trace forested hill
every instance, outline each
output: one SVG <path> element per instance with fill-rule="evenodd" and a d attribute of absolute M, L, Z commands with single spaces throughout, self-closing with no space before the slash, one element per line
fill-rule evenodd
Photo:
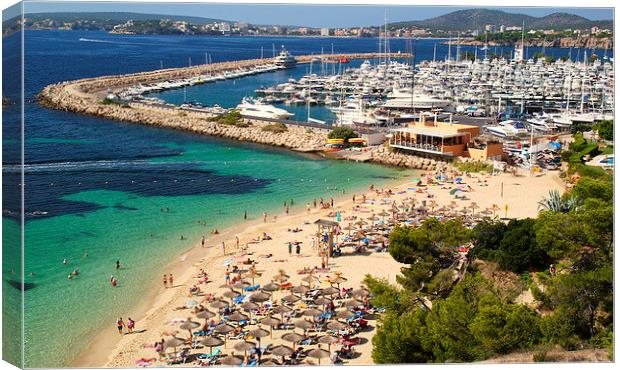
<path fill-rule="evenodd" d="M 410 27 L 410 26 L 430 29 L 435 30 L 463 31 L 475 29 L 482 29 L 486 24 L 512 26 L 521 26 L 525 23 L 525 29 L 581 29 L 596 26 L 602 28 L 613 28 L 613 20 L 593 21 L 577 15 L 565 13 L 555 13 L 542 17 L 535 17 L 523 14 L 511 13 L 497 10 L 483 9 L 468 9 L 453 12 L 437 17 L 419 21 L 409 21 L 393 23 L 388 24 L 390 28 Z"/>

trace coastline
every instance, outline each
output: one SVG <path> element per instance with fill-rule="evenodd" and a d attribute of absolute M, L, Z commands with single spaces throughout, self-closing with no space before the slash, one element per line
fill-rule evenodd
<path fill-rule="evenodd" d="M 177 318 L 183 318 L 186 313 L 174 311 L 174 307 L 181 305 L 188 299 L 187 290 L 200 267 L 208 271 L 211 282 L 205 290 L 212 292 L 220 285 L 220 277 L 224 269 L 222 261 L 240 251 L 231 248 L 226 255 L 220 255 L 218 247 L 211 247 L 205 250 L 198 244 L 176 256 L 164 272 L 175 274 L 175 289 L 165 289 L 155 283 L 138 309 L 145 309 L 139 316 L 131 315 L 136 321 L 137 331 L 146 330 L 138 334 L 124 335 L 120 340 L 111 323 L 94 337 L 92 342 L 70 365 L 76 367 L 135 367 L 135 360 L 153 351 L 143 348 L 142 344 L 153 341 L 172 329 L 167 324 L 173 314 Z M 524 175 L 514 177 L 509 174 L 482 177 L 484 182 L 471 183 L 475 190 L 469 199 L 477 202 L 481 209 L 496 203 L 503 209 L 499 213 L 504 217 L 504 203 L 510 206 L 507 216 L 512 218 L 534 217 L 538 211 L 535 201 L 552 189 L 564 190 L 555 173 L 547 173 L 536 177 Z M 314 230 L 313 221 L 324 216 L 325 210 L 316 207 L 308 214 L 300 204 L 299 209 L 287 216 L 278 213 L 278 221 L 263 223 L 261 219 L 241 223 L 224 229 L 221 234 L 207 239 L 207 245 L 211 246 L 225 240 L 228 245 L 234 244 L 234 237 L 238 234 L 243 244 L 250 236 L 265 232 L 274 236 L 278 246 L 283 244 L 280 236 L 284 235 L 287 228 L 297 227 L 304 221 L 309 221 L 308 228 Z M 330 262 L 330 266 L 346 273 L 352 286 L 361 283 L 361 279 L 366 273 L 385 278 L 394 283 L 400 265 L 386 253 L 345 258 L 359 258 L 358 263 L 338 264 L 348 260 L 341 257 Z M 303 265 L 318 263 L 319 258 L 311 252 L 280 266 L 290 271 Z M 357 350 L 363 354 L 350 364 L 373 364 L 370 356 L 371 340 L 374 331 L 366 333 L 368 341 Z M 402 178 L 387 182 L 382 185 L 396 192 L 412 194 L 407 190 L 412 184 L 411 179 Z M 432 188 L 438 206 L 446 206 L 454 199 L 445 188 Z M 280 257 L 287 257 L 283 245 L 276 250 L 266 249 L 261 245 L 250 245 L 250 250 L 256 254 L 268 252 Z M 353 193 L 349 192 L 336 200 L 334 209 L 348 210 L 353 204 L 351 197 Z M 363 194 L 372 195 L 368 189 Z M 467 208 L 469 201 L 463 204 Z M 311 249 L 305 243 L 305 249 Z M 362 263 L 366 268 L 360 268 Z"/>
<path fill-rule="evenodd" d="M 231 256 L 235 251 L 227 251 L 227 255 L 222 255 L 216 246 L 223 241 L 230 243 L 234 240 L 235 236 L 249 230 L 275 225 L 283 222 L 287 223 L 307 215 L 304 206 L 300 205 L 286 217 L 279 213 L 277 223 L 269 222 L 265 225 L 260 218 L 239 223 L 240 224 L 226 226 L 218 235 L 209 235 L 206 239 L 207 248 L 202 248 L 199 240 L 192 246 L 174 256 L 161 272 L 167 274 L 172 273 L 175 277 L 175 287 L 185 287 L 195 274 L 194 268 L 202 262 L 206 262 L 205 270 Z M 125 336 L 119 341 L 119 336 L 113 327 L 113 323 L 104 323 L 98 333 L 94 335 L 87 346 L 67 366 L 75 368 L 87 368 L 118 367 L 111 364 L 116 356 L 122 355 L 125 339 L 132 339 Z M 180 289 L 163 289 L 160 281 L 154 281 L 151 285 L 145 288 L 145 296 L 141 303 L 134 308 L 130 316 L 136 321 L 137 331 L 146 328 L 170 306 L 172 302 L 179 299 L 182 294 Z M 347 193 L 334 199 L 336 208 L 349 206 L 352 202 L 351 198 L 353 193 Z M 388 187 L 401 187 L 411 180 L 401 178 L 387 181 L 381 185 Z M 321 209 L 313 209 L 310 216 L 314 217 Z M 368 190 L 359 189 L 360 193 Z"/>

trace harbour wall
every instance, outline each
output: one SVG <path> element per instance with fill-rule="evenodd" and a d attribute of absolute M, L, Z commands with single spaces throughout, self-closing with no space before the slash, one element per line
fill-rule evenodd
<path fill-rule="evenodd" d="M 96 77 L 58 83 L 47 86 L 38 94 L 39 102 L 44 106 L 54 109 L 120 121 L 152 126 L 186 131 L 198 134 L 279 147 L 301 152 L 322 152 L 329 129 L 290 124 L 286 124 L 287 129 L 282 132 L 275 132 L 268 127 L 274 123 L 254 119 L 246 120 L 249 125 L 244 127 L 217 122 L 212 114 L 131 102 L 127 104 L 102 104 L 101 100 L 109 89 L 117 89 L 141 83 L 145 84 L 174 79 L 188 78 L 202 74 L 230 71 L 240 68 L 247 68 L 272 62 L 272 59 L 254 59 L 180 68 L 168 69 L 122 75 Z M 375 147 L 370 149 L 367 161 L 396 166 L 432 170 L 446 166 L 445 161 L 428 158 L 423 158 L 391 152 L 386 147 Z M 354 59 L 369 59 L 387 56 L 380 53 L 358 53 L 352 54 L 322 55 L 323 57 L 333 59 L 345 58 Z M 295 57 L 299 63 L 309 63 L 316 55 Z M 409 54 L 391 53 L 390 58 L 407 58 Z"/>

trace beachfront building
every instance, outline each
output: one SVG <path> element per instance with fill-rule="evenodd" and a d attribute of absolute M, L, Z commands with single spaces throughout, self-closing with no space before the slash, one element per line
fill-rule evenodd
<path fill-rule="evenodd" d="M 489 159 L 501 157 L 502 149 L 502 144 L 493 142 L 482 142 L 478 139 L 480 132 L 480 126 L 460 124 L 448 122 L 441 122 L 436 120 L 428 121 L 423 119 L 412 122 L 406 127 L 394 129 L 388 136 L 388 143 L 390 147 L 414 154 L 424 154 L 445 157 L 474 157 L 478 159 Z"/>

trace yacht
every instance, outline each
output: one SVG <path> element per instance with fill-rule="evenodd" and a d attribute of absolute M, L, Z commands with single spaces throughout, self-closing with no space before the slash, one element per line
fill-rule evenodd
<path fill-rule="evenodd" d="M 274 65 L 279 66 L 277 67 L 289 68 L 294 67 L 297 63 L 296 59 L 282 46 L 282 49 L 278 56 L 274 58 Z"/>
<path fill-rule="evenodd" d="M 430 95 L 422 93 L 417 93 L 413 92 L 409 89 L 394 89 L 388 96 L 388 100 L 384 103 L 383 107 L 393 109 L 440 109 L 445 108 L 450 105 L 450 101 L 446 100 Z"/>
<path fill-rule="evenodd" d="M 283 109 L 275 107 L 275 106 L 252 100 L 253 99 L 244 98 L 241 103 L 236 107 L 240 112 L 242 116 L 247 117 L 263 118 L 272 119 L 288 119 L 293 116 L 293 114 Z"/>
<path fill-rule="evenodd" d="M 508 120 L 500 122 L 496 125 L 485 126 L 487 132 L 495 136 L 502 138 L 512 138 L 524 135 L 528 133 L 527 127 L 524 123 L 519 121 Z"/>

